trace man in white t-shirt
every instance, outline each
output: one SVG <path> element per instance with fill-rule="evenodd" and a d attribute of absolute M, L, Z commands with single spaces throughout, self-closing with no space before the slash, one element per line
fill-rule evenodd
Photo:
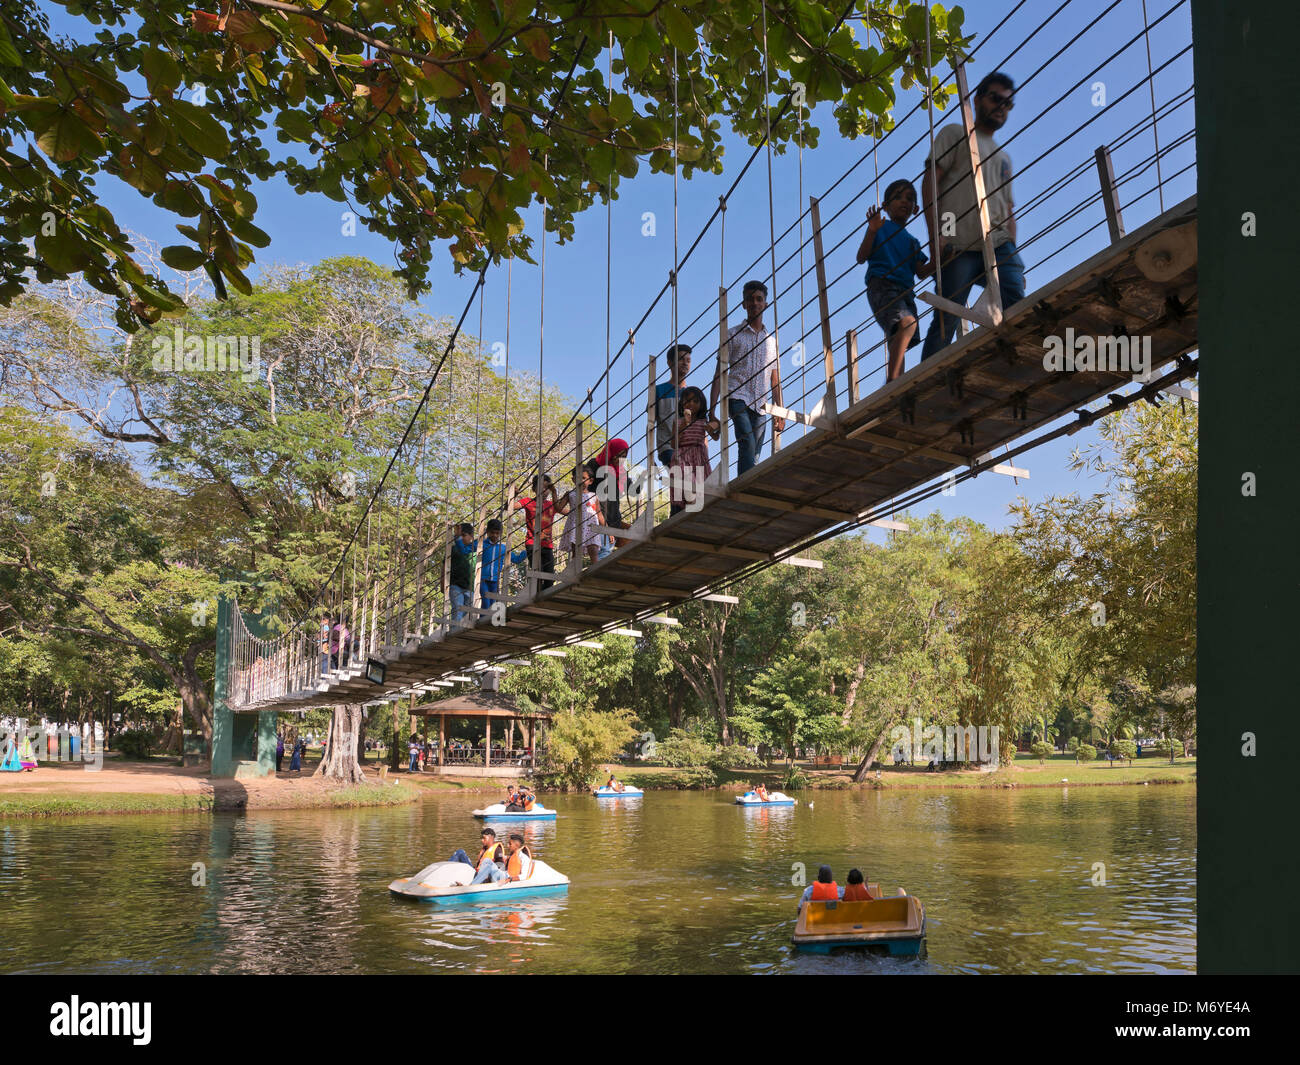
<path fill-rule="evenodd" d="M 773 404 L 780 406 L 782 401 L 777 340 L 775 334 L 768 332 L 761 321 L 767 300 L 767 288 L 761 281 L 750 280 L 743 287 L 743 304 L 748 320 L 729 330 L 726 351 L 728 366 L 728 410 L 735 432 L 737 444 L 737 475 L 742 475 L 756 464 L 765 439 L 765 416 L 759 412 L 770 396 Z M 709 418 L 714 419 L 720 389 L 720 380 L 716 373 L 711 390 Z M 778 432 L 784 430 L 784 419 L 776 418 L 773 425 Z"/>
<path fill-rule="evenodd" d="M 939 283 L 941 296 L 964 306 L 974 285 L 986 286 L 979 213 L 964 126 L 957 123 L 943 127 L 935 137 L 933 149 L 933 174 L 927 157 L 922 190 L 932 261 L 941 265 Z M 987 74 L 975 89 L 973 106 L 976 137 L 1003 310 L 1025 297 L 1024 265 L 1016 246 L 1011 156 L 995 143 L 992 135 L 1004 125 L 1014 104 L 1014 81 L 1001 71 Z M 951 343 L 959 321 L 956 316 L 935 310 L 922 352 L 923 361 Z"/>

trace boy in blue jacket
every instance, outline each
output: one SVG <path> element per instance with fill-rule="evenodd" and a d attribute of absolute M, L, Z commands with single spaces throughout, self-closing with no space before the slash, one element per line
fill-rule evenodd
<path fill-rule="evenodd" d="M 933 274 L 933 265 L 925 258 L 918 240 L 907 231 L 906 224 L 918 211 L 915 187 L 908 181 L 900 178 L 886 187 L 883 209 L 873 206 L 868 213 L 868 227 L 856 256 L 857 263 L 869 262 L 866 281 L 868 299 L 876 320 L 887 337 L 888 359 L 887 382 L 904 373 L 905 351 L 920 340 L 917 331 L 918 313 L 913 291 L 914 278 Z"/>
<path fill-rule="evenodd" d="M 487 535 L 481 546 L 482 553 L 481 572 L 480 576 L 482 604 L 484 608 L 489 608 L 494 604 L 491 595 L 498 593 L 505 561 L 510 552 L 507 544 L 503 542 L 503 525 L 499 519 L 494 518 L 488 521 L 486 528 Z"/>

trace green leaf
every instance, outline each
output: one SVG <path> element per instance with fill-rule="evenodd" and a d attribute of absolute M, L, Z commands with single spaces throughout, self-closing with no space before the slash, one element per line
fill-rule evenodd
<path fill-rule="evenodd" d="M 230 146 L 225 130 L 206 109 L 184 100 L 169 100 L 162 105 L 164 112 L 171 121 L 181 142 L 210 159 L 223 159 L 229 154 Z"/>
<path fill-rule="evenodd" d="M 697 48 L 697 43 L 693 21 L 679 9 L 666 4 L 659 12 L 659 17 L 667 33 L 669 41 L 676 47 L 679 53 L 686 55 L 694 53 Z"/>
<path fill-rule="evenodd" d="M 102 140 L 76 115 L 70 111 L 60 113 L 53 123 L 39 136 L 37 142 L 41 149 L 56 162 L 63 163 L 70 162 L 89 150 L 102 145 Z"/>
<path fill-rule="evenodd" d="M 630 96 L 623 94 L 615 94 L 611 99 L 609 105 L 609 113 L 620 127 L 627 126 L 632 120 L 635 114 L 635 108 Z"/>
<path fill-rule="evenodd" d="M 170 267 L 181 272 L 187 272 L 199 268 L 205 261 L 205 256 L 196 249 L 185 246 L 174 246 L 164 247 L 161 252 L 161 259 Z"/>
<path fill-rule="evenodd" d="M 130 281 L 131 287 L 150 304 L 165 311 L 174 311 L 183 309 L 185 305 L 181 299 L 150 284 Z"/>
<path fill-rule="evenodd" d="M 0 65 L 12 67 L 23 67 L 23 62 L 21 57 L 3 22 L 0 20 Z"/>
<path fill-rule="evenodd" d="M 267 247 L 271 241 L 270 236 L 256 226 L 240 217 L 227 218 L 228 227 L 232 233 L 240 239 L 256 247 Z"/>
<path fill-rule="evenodd" d="M 648 66 L 650 57 L 648 48 L 638 37 L 626 42 L 624 49 L 624 56 L 631 72 L 638 75 L 644 72 Z"/>
<path fill-rule="evenodd" d="M 141 69 L 144 74 L 151 93 L 158 95 L 170 95 L 182 82 L 180 67 L 170 52 L 156 48 L 150 48 L 144 55 L 141 62 Z"/>
<path fill-rule="evenodd" d="M 276 119 L 276 124 L 288 138 L 295 141 L 306 142 L 312 141 L 316 133 L 316 129 L 310 117 L 304 111 L 288 110 L 280 112 Z"/>
<path fill-rule="evenodd" d="M 172 179 L 165 185 L 160 194 L 161 203 L 167 210 L 185 217 L 197 216 L 203 208 L 203 200 L 187 182 Z"/>

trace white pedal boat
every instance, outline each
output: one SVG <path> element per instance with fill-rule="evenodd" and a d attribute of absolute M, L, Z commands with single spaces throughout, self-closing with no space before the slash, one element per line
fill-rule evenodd
<path fill-rule="evenodd" d="M 558 811 L 544 807 L 540 802 L 535 802 L 531 811 L 521 811 L 507 812 L 505 803 L 500 802 L 472 811 L 472 816 L 485 820 L 556 820 Z"/>
<path fill-rule="evenodd" d="M 495 884 L 489 881 L 478 885 L 470 885 L 475 873 L 474 867 L 465 863 L 445 861 L 436 862 L 409 877 L 394 880 L 389 886 L 390 892 L 403 897 L 443 905 L 504 901 L 525 897 L 551 895 L 567 892 L 570 880 L 542 861 L 534 859 L 532 872 L 527 880 L 515 882 L 503 881 Z"/>
<path fill-rule="evenodd" d="M 778 791 L 769 793 L 769 798 L 765 801 L 761 800 L 754 791 L 750 791 L 734 799 L 737 805 L 765 807 L 776 806 L 796 806 L 796 800 Z"/>
<path fill-rule="evenodd" d="M 601 787 L 594 790 L 595 797 L 604 799 L 606 798 L 613 799 L 635 797 L 640 797 L 644 794 L 642 790 L 634 787 L 626 786 L 621 790 L 612 789 L 602 785 Z"/>

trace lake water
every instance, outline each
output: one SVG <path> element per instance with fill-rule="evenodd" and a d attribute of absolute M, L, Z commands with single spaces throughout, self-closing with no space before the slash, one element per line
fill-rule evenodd
<path fill-rule="evenodd" d="M 804 792 L 797 808 L 745 810 L 721 792 L 649 792 L 644 799 L 602 803 L 588 796 L 542 796 L 561 818 L 522 829 L 534 852 L 573 881 L 567 896 L 495 905 L 437 907 L 391 897 L 386 885 L 461 847 L 476 855 L 479 825 L 469 814 L 489 797 L 446 795 L 401 808 L 0 821 L 0 971 L 37 973 L 598 972 L 621 973 L 969 973 L 1192 972 L 1195 964 L 1195 786 L 1148 786 L 1005 791 Z M 854 865 L 889 891 L 900 885 L 925 903 L 928 925 L 926 952 L 919 960 L 856 953 L 801 955 L 790 944 L 799 889 L 790 882 L 802 862 L 811 881 L 820 862 L 830 863 L 840 884 Z M 1104 863 L 1105 885 L 1094 886 L 1095 863 Z M 198 861 L 205 865 L 206 885 L 193 885 Z"/>

